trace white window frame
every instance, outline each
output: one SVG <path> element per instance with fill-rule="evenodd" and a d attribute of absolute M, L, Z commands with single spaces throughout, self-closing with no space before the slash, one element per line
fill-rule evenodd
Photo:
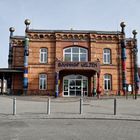
<path fill-rule="evenodd" d="M 48 49 L 46 48 L 40 48 L 40 58 L 39 59 L 40 63 L 47 63 L 48 55 Z M 43 61 L 42 59 L 43 57 Z M 44 50 L 45 50 L 45 51 L 44 52 Z"/>
<path fill-rule="evenodd" d="M 106 47 L 103 51 L 103 63 L 106 64 L 111 64 L 111 49 L 107 48 Z"/>
<path fill-rule="evenodd" d="M 39 74 L 39 90 L 46 90 L 47 88 L 47 75 L 45 74 Z M 41 85 L 42 83 L 42 87 Z M 45 85 L 45 89 L 44 87 Z"/>
<path fill-rule="evenodd" d="M 70 62 L 75 62 L 77 61 L 73 61 L 73 56 L 74 54 L 78 54 L 78 62 L 82 62 L 80 59 L 81 59 L 81 55 L 84 54 L 86 55 L 86 60 L 84 61 L 83 62 L 87 62 L 88 60 L 88 50 L 86 48 L 75 46 L 71 46 L 73 47 L 69 47 L 64 49 L 63 52 L 63 61 L 65 61 L 65 54 L 69 54 L 70 56 Z M 78 48 L 78 53 L 76 53 L 72 52 L 72 49 L 73 48 Z M 84 49 L 86 52 L 85 53 L 81 52 L 80 53 L 80 49 Z M 68 49 L 69 49 L 71 50 L 70 54 L 69 52 L 64 52 Z"/>
<path fill-rule="evenodd" d="M 107 91 L 111 90 L 112 88 L 112 75 L 110 74 L 105 74 L 104 76 L 104 90 Z M 108 82 L 110 85 L 110 90 L 109 87 Z M 107 88 L 105 89 L 106 86 Z M 106 84 L 107 84 L 108 85 L 106 85 Z"/>

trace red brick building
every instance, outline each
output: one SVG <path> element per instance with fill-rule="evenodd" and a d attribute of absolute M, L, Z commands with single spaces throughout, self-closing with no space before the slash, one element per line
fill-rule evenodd
<path fill-rule="evenodd" d="M 30 22 L 29 20 L 25 20 L 26 28 L 25 32 L 25 36 L 13 36 L 14 28 L 10 28 L 9 59 L 9 70 L 16 70 L 19 72 L 14 72 L 10 75 L 9 86 L 11 90 L 14 94 L 41 95 L 68 96 L 92 96 L 98 93 L 105 94 L 120 94 L 125 95 L 127 92 L 127 86 L 129 83 L 133 90 L 132 91 L 133 94 L 137 92 L 138 87 L 136 86 L 138 81 L 136 78 L 135 73 L 137 73 L 137 56 L 134 52 L 134 48 L 138 49 L 137 48 L 136 39 L 136 31 L 132 31 L 134 36 L 135 37 L 127 39 L 124 31 L 125 25 L 122 21 L 120 31 L 109 31 L 75 30 L 38 30 L 29 28 Z"/>

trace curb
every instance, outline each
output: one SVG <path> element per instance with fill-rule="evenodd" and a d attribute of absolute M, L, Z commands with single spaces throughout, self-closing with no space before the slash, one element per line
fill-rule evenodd
<path fill-rule="evenodd" d="M 129 116 L 119 115 L 83 115 L 85 114 L 79 115 L 81 114 L 73 115 L 57 115 L 53 114 L 53 115 L 42 114 L 30 115 L 21 114 L 19 115 L 0 115 L 0 119 L 7 120 L 16 120 L 31 119 L 39 119 L 37 120 L 44 119 L 81 119 L 86 120 L 90 119 L 97 120 L 116 120 L 131 121 L 140 121 L 140 117 Z"/>

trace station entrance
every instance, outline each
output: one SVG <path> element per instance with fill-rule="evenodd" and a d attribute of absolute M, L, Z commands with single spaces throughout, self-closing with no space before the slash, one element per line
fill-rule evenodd
<path fill-rule="evenodd" d="M 88 77 L 81 75 L 67 75 L 69 76 L 65 76 L 63 79 L 63 96 L 87 96 L 88 94 Z"/>

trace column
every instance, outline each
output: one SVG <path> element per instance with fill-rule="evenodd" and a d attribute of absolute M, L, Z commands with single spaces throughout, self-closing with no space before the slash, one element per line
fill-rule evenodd
<path fill-rule="evenodd" d="M 96 75 L 96 71 L 93 76 L 93 96 L 96 96 L 96 80 L 97 76 Z"/>
<path fill-rule="evenodd" d="M 126 51 L 125 40 L 125 36 L 124 27 L 126 26 L 124 22 L 121 22 L 120 27 L 121 25 L 122 30 L 121 31 L 122 35 L 121 44 L 121 53 L 122 67 L 122 85 L 123 95 L 126 95 Z"/>
<path fill-rule="evenodd" d="M 28 51 L 29 43 L 29 38 L 25 37 L 25 41 L 24 50 L 24 78 L 23 82 L 24 94 L 26 95 L 27 94 L 28 84 L 28 63 L 29 49 Z"/>
<path fill-rule="evenodd" d="M 28 84 L 28 63 L 29 49 L 29 38 L 27 37 L 28 35 L 27 34 L 29 27 L 30 23 L 31 23 L 29 19 L 26 19 L 24 23 L 25 23 L 26 26 L 25 33 L 24 48 L 24 78 L 23 82 L 24 94 L 25 96 L 27 94 Z"/>
<path fill-rule="evenodd" d="M 58 97 L 59 95 L 59 72 L 56 72 L 55 75 L 55 85 L 56 83 L 55 88 L 55 97 Z"/>
<path fill-rule="evenodd" d="M 137 99 L 137 96 L 139 88 L 139 81 L 138 68 L 137 54 L 138 52 L 137 45 L 137 41 L 136 37 L 137 31 L 136 30 L 132 30 L 134 31 L 132 32 L 134 36 L 133 39 L 134 45 L 133 49 L 134 61 L 134 85 L 135 95 L 135 99 Z"/>
<path fill-rule="evenodd" d="M 13 32 L 16 30 L 12 27 L 9 28 L 10 33 L 9 42 L 9 49 L 8 62 L 8 67 L 11 68 L 13 56 L 13 52 L 11 39 L 13 36 Z"/>
<path fill-rule="evenodd" d="M 99 99 L 99 97 L 101 93 L 100 80 L 100 73 L 101 72 L 97 73 L 97 96 Z"/>

